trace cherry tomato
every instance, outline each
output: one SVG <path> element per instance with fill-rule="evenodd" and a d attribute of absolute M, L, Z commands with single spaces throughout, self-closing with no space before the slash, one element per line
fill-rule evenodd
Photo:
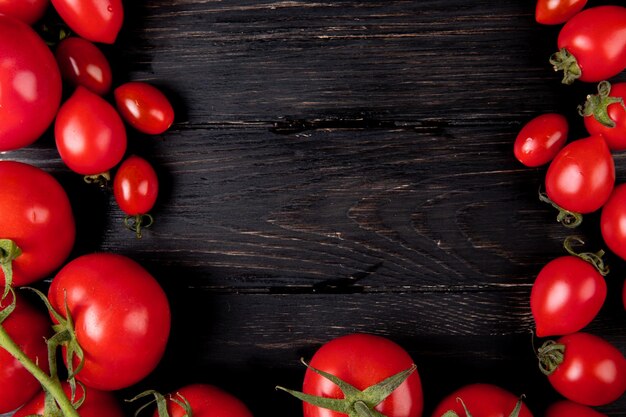
<path fill-rule="evenodd" d="M 54 57 L 45 43 L 28 25 L 14 18 L 0 14 L 0 152 L 17 149 L 31 144 L 37 140 L 52 123 L 60 104 L 62 89 L 61 77 Z"/>
<path fill-rule="evenodd" d="M 134 384 L 149 374 L 159 362 L 165 350 L 170 328 L 170 308 L 165 293 L 154 278 L 136 262 L 121 255 L 106 253 L 82 255 L 65 265 L 51 282 L 48 295 L 51 304 L 59 313 L 64 314 L 65 298 L 74 322 L 77 341 L 84 352 L 84 365 L 77 375 L 77 379 L 92 388 L 104 390 L 117 390 Z"/>
<path fill-rule="evenodd" d="M 331 340 L 320 348 L 310 361 L 310 366 L 333 375 L 358 389 L 363 390 L 378 383 L 387 378 L 410 368 L 414 362 L 404 349 L 389 339 L 379 336 L 364 334 L 352 334 Z M 420 417 L 423 409 L 423 395 L 419 374 L 415 371 L 383 401 L 374 409 L 388 417 Z M 303 393 L 328 398 L 344 398 L 343 393 L 337 385 L 309 368 L 306 372 L 303 383 Z M 343 414 L 303 402 L 304 417 L 341 417 Z"/>
<path fill-rule="evenodd" d="M 578 79 L 585 82 L 597 82 L 608 79 L 620 73 L 626 66 L 626 37 L 622 35 L 626 29 L 626 8 L 614 5 L 604 5 L 589 8 L 578 13 L 574 16 L 561 28 L 557 42 L 559 51 L 551 57 L 550 61 L 556 70 L 564 70 L 563 83 L 569 84 Z"/>
<path fill-rule="evenodd" d="M 536 324 L 536 334 L 540 337 L 569 334 L 580 330 L 588 324 L 596 317 L 606 298 L 607 290 L 606 282 L 595 266 L 575 256 L 568 255 L 557 258 L 551 261 L 542 268 L 535 281 L 532 288 L 530 301 L 532 313 Z"/>
<path fill-rule="evenodd" d="M 600 226 L 602 237 L 608 248 L 622 259 L 626 259 L 626 184 L 618 184 L 615 188 L 609 199 L 602 209 L 600 220 Z"/>
<path fill-rule="evenodd" d="M 562 208 L 577 213 L 589 213 L 600 209 L 608 199 L 613 189 L 615 181 L 615 173 L 614 160 L 606 143 L 601 136 L 591 136 L 586 138 L 574 141 L 565 146 L 555 157 L 549 166 L 545 179 L 546 193 L 553 202 Z"/>
<path fill-rule="evenodd" d="M 540 349 L 539 356 L 542 368 L 547 375 L 551 385 L 562 395 L 567 399 L 584 405 L 593 406 L 605 405 L 614 401 L 620 397 L 626 389 L 626 360 L 621 352 L 613 345 L 601 337 L 586 333 L 579 332 L 563 336 L 554 343 L 549 342 Z M 556 351 L 560 351 L 560 355 L 550 355 Z"/>
<path fill-rule="evenodd" d="M 69 255 L 74 245 L 76 231 L 73 213 L 67 194 L 54 177 L 40 169 L 24 163 L 12 161 L 0 161 L 0 176 L 2 183 L 0 190 L 0 239 L 11 239 L 21 250 L 21 254 L 12 261 L 13 284 L 18 286 L 28 284 L 44 278 L 59 268 Z M 4 272 L 0 271 L 0 277 L 4 280 Z"/>
<path fill-rule="evenodd" d="M 193 417 L 220 417 L 224 416 L 233 417 L 252 417 L 252 414 L 243 402 L 231 394 L 224 391 L 216 386 L 205 384 L 191 384 L 177 390 L 168 397 L 181 401 L 183 397 L 190 405 Z M 168 402 L 168 412 L 170 417 L 182 417 L 186 415 L 185 409 L 170 399 Z M 158 413 L 154 412 L 154 417 L 158 417 Z"/>
<path fill-rule="evenodd" d="M 55 135 L 57 148 L 64 163 L 72 170 L 83 175 L 97 175 L 108 171 L 120 162 L 126 150 L 127 138 L 124 124 L 114 107 L 101 97 L 83 87 L 78 86 L 73 94 L 60 108 L 55 123 Z"/>
<path fill-rule="evenodd" d="M 626 83 L 617 83 L 611 86 L 608 82 L 602 81 L 598 87 L 598 95 L 589 95 L 584 107 L 584 123 L 586 128 L 590 135 L 602 135 L 610 149 L 614 151 L 626 150 L 626 110 L 624 107 L 623 101 L 626 96 Z"/>
<path fill-rule="evenodd" d="M 583 9 L 587 2 L 587 0 L 538 0 L 536 5 L 535 14 L 535 19 L 537 23 L 548 25 L 553 25 L 565 23 L 567 21 Z"/>
<path fill-rule="evenodd" d="M 117 108 L 124 119 L 132 126 L 139 131 L 148 134 L 159 134 L 164 132 L 172 125 L 174 118 L 174 111 L 172 106 L 167 98 L 159 89 L 145 82 L 129 82 L 117 87 L 114 91 L 114 95 Z"/>
<path fill-rule="evenodd" d="M 79 1 L 69 0 L 51 0 L 54 7 L 60 16 L 70 28 L 70 29 L 81 37 L 94 42 L 113 44 L 117 37 L 123 23 L 124 15 L 123 5 L 121 0 L 83 0 Z"/>
<path fill-rule="evenodd" d="M 15 309 L 1 324 L 13 340 L 30 359 L 39 364 L 45 372 L 49 372 L 46 339 L 51 335 L 52 323 L 47 316 L 27 303 L 21 296 L 15 293 Z M 29 401 L 41 388 L 39 382 L 10 354 L 5 350 L 0 348 L 0 399 L 0 414 L 12 411 Z M 2 309 L 14 299 L 10 294 L 2 303 Z"/>
<path fill-rule="evenodd" d="M 101 96 L 109 92 L 112 82 L 112 71 L 109 63 L 103 52 L 95 45 L 89 41 L 78 37 L 67 37 L 59 43 L 55 52 L 55 56 L 61 72 L 62 77 L 73 86 L 80 85 Z"/>
<path fill-rule="evenodd" d="M 28 25 L 32 25 L 42 18 L 49 4 L 49 0 L 0 0 L 0 14 L 3 14 L 11 16 L 20 20 Z"/>
<path fill-rule="evenodd" d="M 567 400 L 562 400 L 550 405 L 545 412 L 544 417 L 607 417 L 606 415 L 586 406 Z"/>
<path fill-rule="evenodd" d="M 569 127 L 567 120 L 563 115 L 554 113 L 547 113 L 538 116 L 530 120 L 520 131 L 516 138 L 514 145 L 514 153 L 517 159 L 524 165 L 530 167 L 535 167 L 543 165 L 551 161 L 564 145 L 567 139 Z"/>
<path fill-rule="evenodd" d="M 472 417 L 505 417 L 509 416 L 516 406 L 520 398 L 506 390 L 492 384 L 476 383 L 464 386 L 445 397 L 438 405 L 432 415 L 432 417 L 442 417 L 447 411 L 453 411 L 460 417 L 467 417 L 463 405 L 465 406 Z M 531 413 L 525 404 L 522 404 L 519 417 L 532 417 Z"/>
<path fill-rule="evenodd" d="M 79 385 L 77 385 L 76 399 L 84 398 L 84 402 L 77 410 L 81 417 L 124 417 L 123 411 L 118 401 L 112 393 L 88 388 L 83 388 Z M 45 396 L 44 391 L 40 393 L 16 412 L 12 417 L 25 417 L 37 415 L 44 416 Z M 68 399 L 71 395 L 69 385 L 64 382 L 63 387 Z"/>
<path fill-rule="evenodd" d="M 138 156 L 132 155 L 123 162 L 118 169 L 114 179 L 113 188 L 114 196 L 119 207 L 127 214 L 131 216 L 142 215 L 150 212 L 154 205 L 158 194 L 158 179 L 155 171 L 148 161 Z"/>

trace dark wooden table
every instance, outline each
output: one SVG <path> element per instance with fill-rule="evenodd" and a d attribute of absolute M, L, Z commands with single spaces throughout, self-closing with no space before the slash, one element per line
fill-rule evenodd
<path fill-rule="evenodd" d="M 538 369 L 531 341 L 530 288 L 541 266 L 564 253 L 561 242 L 571 232 L 556 222 L 554 210 L 536 198 L 546 168 L 526 169 L 513 158 L 512 143 L 521 126 L 535 115 L 553 110 L 569 116 L 573 139 L 585 134 L 575 108 L 596 85 L 562 86 L 546 60 L 555 49 L 557 29 L 534 23 L 534 2 L 483 0 L 395 1 L 127 0 L 125 25 L 116 45 L 102 48 L 112 61 L 116 85 L 127 80 L 146 80 L 162 88 L 174 102 L 178 120 L 169 132 L 154 138 L 129 131 L 130 150 L 154 162 L 163 187 L 154 214 L 157 223 L 139 241 L 121 226 L 122 216 L 111 195 L 86 185 L 60 162 L 50 133 L 29 148 L 0 156 L 29 162 L 52 172 L 68 190 L 78 218 L 79 236 L 73 256 L 98 250 L 126 254 L 150 269 L 167 291 L 173 308 L 173 331 L 166 357 L 152 376 L 119 396 L 126 399 L 145 387 L 168 391 L 191 382 L 212 382 L 239 396 L 257 416 L 301 416 L 300 402 L 273 388 L 279 384 L 299 389 L 304 372 L 299 357 L 309 358 L 327 340 L 356 331 L 385 335 L 405 347 L 415 360 L 424 384 L 426 417 L 442 397 L 466 382 L 491 382 L 525 397 L 537 417 L 558 397 Z M 626 354 L 625 315 L 620 292 L 625 277 L 623 262 L 610 255 L 609 296 L 599 317 L 585 330 L 608 338 Z M 597 215 L 590 215 L 577 232 L 594 248 L 602 247 Z M 610 416 L 626 416 L 626 398 L 600 409 Z M 615 154 L 618 182 L 626 177 L 626 156 Z"/>

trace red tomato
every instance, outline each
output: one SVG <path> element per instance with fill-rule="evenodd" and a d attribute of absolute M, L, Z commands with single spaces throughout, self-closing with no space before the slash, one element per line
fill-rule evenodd
<path fill-rule="evenodd" d="M 14 285 L 25 285 L 44 278 L 59 268 L 69 255 L 73 247 L 76 233 L 73 212 L 66 192 L 53 176 L 40 169 L 24 163 L 11 161 L 0 161 L 0 176 L 2 183 L 0 190 L 0 239 L 10 239 L 23 251 L 12 263 Z M 4 280 L 4 274 L 0 269 L 0 277 Z"/>
<path fill-rule="evenodd" d="M 37 34 L 27 24 L 8 16 L 0 14 L 0 152 L 16 149 L 29 145 L 36 141 L 52 123 L 60 104 L 62 89 L 61 77 L 54 57 L 47 46 Z"/>
<path fill-rule="evenodd" d="M 42 18 L 49 4 L 49 0 L 0 0 L 0 13 L 14 17 L 29 25 L 32 25 Z"/>
<path fill-rule="evenodd" d="M 80 85 L 101 96 L 109 92 L 112 82 L 112 71 L 109 63 L 106 57 L 98 47 L 89 41 L 78 37 L 67 37 L 59 43 L 55 52 L 55 56 L 61 72 L 62 77 L 73 86 Z"/>
<path fill-rule="evenodd" d="M 79 86 L 73 94 L 60 108 L 55 123 L 55 131 L 56 145 L 62 160 L 72 170 L 83 175 L 97 175 L 108 171 L 120 162 L 126 150 L 127 138 L 124 124 L 117 112 L 106 100 L 83 87 Z"/>
<path fill-rule="evenodd" d="M 626 150 L 626 110 L 624 107 L 623 101 L 626 96 L 626 83 L 617 83 L 611 86 L 608 82 L 601 82 L 598 87 L 599 91 L 597 95 L 589 95 L 584 107 L 584 123 L 586 128 L 590 135 L 602 135 L 610 149 L 616 151 Z"/>
<path fill-rule="evenodd" d="M 129 82 L 117 87 L 114 91 L 114 95 L 117 108 L 124 119 L 132 126 L 139 131 L 148 134 L 159 134 L 164 132 L 172 125 L 174 118 L 174 111 L 172 106 L 167 98 L 159 89 L 145 82 Z"/>
<path fill-rule="evenodd" d="M 243 402 L 234 396 L 215 386 L 204 384 L 193 384 L 184 387 L 171 394 L 168 398 L 173 398 L 181 401 L 183 397 L 189 404 L 192 411 L 193 417 L 252 417 L 253 415 Z M 186 415 L 185 409 L 170 399 L 168 402 L 168 413 L 170 417 L 182 417 Z M 154 417 L 158 417 L 158 413 L 154 412 Z"/>
<path fill-rule="evenodd" d="M 610 250 L 623 259 L 626 259 L 626 184 L 618 184 L 615 188 L 609 199 L 604 206 L 601 213 L 600 222 L 601 233 L 604 241 Z"/>
<path fill-rule="evenodd" d="M 136 262 L 124 256 L 107 253 L 96 253 L 82 256 L 71 261 L 55 276 L 50 286 L 48 296 L 53 307 L 63 315 L 65 298 L 74 322 L 77 340 L 84 352 L 84 365 L 76 378 L 92 388 L 104 390 L 117 390 L 134 384 L 149 374 L 159 362 L 165 350 L 170 328 L 170 308 L 165 293 L 154 278 Z"/>
<path fill-rule="evenodd" d="M 561 400 L 549 406 L 544 415 L 544 417 L 607 417 L 606 415 L 586 406 L 567 400 Z"/>
<path fill-rule="evenodd" d="M 538 0 L 536 5 L 535 14 L 535 19 L 537 23 L 548 25 L 553 25 L 565 23 L 567 21 L 583 9 L 587 2 L 587 0 Z"/>
<path fill-rule="evenodd" d="M 352 334 L 337 338 L 323 345 L 311 359 L 310 366 L 333 375 L 361 390 L 368 388 L 395 374 L 410 368 L 414 362 L 404 349 L 390 340 L 380 336 L 364 334 Z M 415 370 L 408 378 L 374 409 L 388 417 L 420 417 L 423 409 L 423 397 L 420 376 Z M 337 385 L 308 368 L 303 383 L 303 393 L 328 398 L 345 398 Z M 344 414 L 315 406 L 303 402 L 304 417 L 340 417 Z"/>
<path fill-rule="evenodd" d="M 551 161 L 564 145 L 567 139 L 569 127 L 567 120 L 563 115 L 552 113 L 547 113 L 538 116 L 532 119 L 521 129 L 516 138 L 514 145 L 514 153 L 517 159 L 524 165 L 530 167 L 535 167 L 543 165 Z"/>
<path fill-rule="evenodd" d="M 158 179 L 155 171 L 148 161 L 138 156 L 133 155 L 129 157 L 120 165 L 114 178 L 113 189 L 115 199 L 121 210 L 131 216 L 142 215 L 150 212 L 154 205 L 158 194 Z"/>
<path fill-rule="evenodd" d="M 614 401 L 622 395 L 626 389 L 626 360 L 620 350 L 607 341 L 595 335 L 580 332 L 564 336 L 558 339 L 555 344 L 544 345 L 540 350 L 539 355 L 543 370 L 548 374 L 549 381 L 556 390 L 567 399 L 584 405 L 595 406 L 605 405 Z M 561 349 L 563 357 L 550 357 L 549 353 L 555 349 Z"/>
<path fill-rule="evenodd" d="M 591 136 L 586 138 L 577 140 L 566 145 L 555 157 L 549 166 L 545 179 L 546 193 L 553 202 L 562 208 L 577 213 L 589 213 L 600 209 L 608 199 L 613 189 L 615 181 L 615 173 L 614 160 L 606 143 L 601 136 Z"/>
<path fill-rule="evenodd" d="M 589 8 L 580 12 L 571 18 L 561 29 L 557 40 L 559 51 L 549 59 L 556 70 L 564 70 L 563 83 L 569 84 L 577 79 L 587 82 L 597 82 L 608 79 L 620 73 L 626 66 L 626 38 L 623 34 L 626 30 L 626 8 L 614 5 L 603 5 Z"/>
<path fill-rule="evenodd" d="M 115 397 L 112 393 L 88 388 L 85 393 L 78 384 L 77 387 L 76 398 L 84 398 L 84 401 L 77 411 L 79 412 L 81 417 L 125 417 L 120 405 Z M 45 394 L 41 392 L 15 413 L 12 417 L 24 417 L 36 415 L 44 416 Z M 70 396 L 70 389 L 68 384 L 64 382 L 63 387 L 68 399 Z"/>
<path fill-rule="evenodd" d="M 441 417 L 448 411 L 454 411 L 459 417 L 467 417 L 463 405 L 463 403 L 472 417 L 508 417 L 514 409 L 520 398 L 505 390 L 495 385 L 480 383 L 467 385 L 455 391 L 443 399 L 436 408 L 431 417 Z M 523 403 L 518 417 L 532 417 L 531 413 L 525 404 Z"/>
<path fill-rule="evenodd" d="M 532 312 L 536 326 L 536 334 L 540 337 L 562 335 L 579 331 L 594 319 L 603 305 L 607 292 L 606 282 L 595 266 L 575 256 L 570 255 L 556 258 L 544 266 L 538 275 L 532 287 L 530 302 Z"/>
<path fill-rule="evenodd" d="M 93 42 L 98 42 L 110 44 L 114 43 L 121 28 L 124 17 L 123 5 L 121 0 L 82 0 L 78 1 L 70 0 L 51 0 L 54 7 L 60 16 L 73 32 L 84 38 Z"/>
<path fill-rule="evenodd" d="M 48 365 L 47 346 L 45 338 L 51 336 L 52 324 L 47 316 L 31 306 L 20 296 L 16 294 L 16 305 L 12 313 L 1 324 L 14 341 L 31 360 L 38 363 L 45 372 L 49 371 Z M 10 354 L 5 350 L 0 348 L 0 399 L 0 414 L 12 411 L 24 404 L 40 391 L 41 387 L 38 381 Z M 10 294 L 3 303 L 2 308 L 9 304 L 12 299 Z"/>

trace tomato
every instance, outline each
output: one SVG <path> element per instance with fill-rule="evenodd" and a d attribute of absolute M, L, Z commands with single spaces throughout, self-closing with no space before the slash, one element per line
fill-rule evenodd
<path fill-rule="evenodd" d="M 42 18 L 49 4 L 49 0 L 0 0 L 0 14 L 8 15 L 18 19 L 27 24 L 32 25 Z"/>
<path fill-rule="evenodd" d="M 622 259 L 626 259 L 626 184 L 618 184 L 615 188 L 609 199 L 602 209 L 600 220 L 600 226 L 602 237 L 608 248 Z"/>
<path fill-rule="evenodd" d="M 567 399 L 584 405 L 595 406 L 605 405 L 614 401 L 622 395 L 626 389 L 626 360 L 620 350 L 601 337 L 586 333 L 579 332 L 563 336 L 555 342 L 549 341 L 539 350 L 539 357 L 542 370 L 547 374 L 550 384 L 562 395 Z"/>
<path fill-rule="evenodd" d="M 445 397 L 438 405 L 432 415 L 432 417 L 441 417 L 447 412 L 452 410 L 460 417 L 467 417 L 463 405 L 465 406 L 472 417 L 505 417 L 510 416 L 520 398 L 514 395 L 508 391 L 495 385 L 482 383 L 477 383 L 464 386 Z M 531 413 L 525 404 L 522 404 L 520 410 L 519 417 L 532 417 Z"/>
<path fill-rule="evenodd" d="M 231 394 L 215 386 L 206 384 L 191 384 L 177 390 L 167 397 L 172 398 L 180 401 L 184 398 L 190 405 L 193 417 L 220 417 L 224 416 L 233 417 L 252 417 L 252 414 L 243 402 Z M 170 399 L 167 406 L 169 417 L 182 417 L 186 415 L 185 409 L 181 406 Z M 158 413 L 154 412 L 154 417 L 158 417 Z"/>
<path fill-rule="evenodd" d="M 126 150 L 127 138 L 124 124 L 114 107 L 101 97 L 83 87 L 79 86 L 69 99 L 59 109 L 55 124 L 55 131 L 56 145 L 62 160 L 72 170 L 83 175 L 96 175 L 107 172 L 120 162 Z"/>
<path fill-rule="evenodd" d="M 536 324 L 536 334 L 540 337 L 569 334 L 580 330 L 588 324 L 596 317 L 606 298 L 607 290 L 606 282 L 595 266 L 575 256 L 568 255 L 557 258 L 551 261 L 542 268 L 535 281 L 532 288 L 530 301 L 532 313 Z"/>
<path fill-rule="evenodd" d="M 615 181 L 615 171 L 614 160 L 606 143 L 602 137 L 597 135 L 574 141 L 565 146 L 555 157 L 549 166 L 545 179 L 546 193 L 553 202 L 562 208 L 577 213 L 589 213 L 597 210 L 603 206 L 611 194 Z"/>
<path fill-rule="evenodd" d="M 165 293 L 154 278 L 136 262 L 124 256 L 109 253 L 86 254 L 66 264 L 53 279 L 49 289 L 48 297 L 55 310 L 64 315 L 65 298 L 75 325 L 76 338 L 84 353 L 84 365 L 76 378 L 92 388 L 104 390 L 116 390 L 130 386 L 147 376 L 158 364 L 165 350 L 170 328 L 170 308 Z"/>
<path fill-rule="evenodd" d="M 623 34 L 626 30 L 626 8 L 614 5 L 604 5 L 589 8 L 578 13 L 574 16 L 561 28 L 557 42 L 559 51 L 552 56 L 550 60 L 556 70 L 564 70 L 563 83 L 570 84 L 577 79 L 587 82 L 597 82 L 608 79 L 620 73 L 626 66 L 626 38 Z"/>
<path fill-rule="evenodd" d="M 70 29 L 81 37 L 94 42 L 113 44 L 117 37 L 123 23 L 124 15 L 122 0 L 83 0 L 79 1 L 71 0 L 51 0 L 54 7 L 60 16 Z"/>
<path fill-rule="evenodd" d="M 76 232 L 74 217 L 66 192 L 54 177 L 41 169 L 24 163 L 12 161 L 0 161 L 0 176 L 2 183 L 0 190 L 0 239 L 12 240 L 21 250 L 21 254 L 12 261 L 12 281 L 14 285 L 24 285 L 43 279 L 60 267 L 69 255 L 74 245 Z M 0 277 L 4 278 L 4 272 L 0 271 Z"/>
<path fill-rule="evenodd" d="M 538 0 L 536 4 L 535 13 L 535 19 L 537 23 L 548 25 L 555 25 L 564 23 L 567 21 L 583 9 L 587 2 L 587 0 Z"/>
<path fill-rule="evenodd" d="M 626 83 L 617 83 L 611 86 L 608 82 L 604 81 L 598 84 L 598 95 L 589 95 L 582 111 L 585 126 L 590 135 L 602 135 L 610 149 L 614 151 L 626 150 L 626 111 L 623 100 L 626 95 Z"/>
<path fill-rule="evenodd" d="M 13 340 L 30 359 L 38 363 L 45 372 L 49 372 L 46 339 L 51 335 L 52 324 L 47 316 L 27 303 L 21 296 L 15 293 L 15 309 L 1 324 Z M 0 414 L 12 411 L 24 404 L 34 396 L 41 388 L 39 382 L 10 354 L 5 350 L 0 348 L 0 399 Z M 10 295 L 2 303 L 2 309 L 14 299 Z"/>
<path fill-rule="evenodd" d="M 114 393 L 102 391 L 89 388 L 82 388 L 78 385 L 76 396 L 77 399 L 84 397 L 84 401 L 81 406 L 77 409 L 81 417 L 125 417 L 122 408 L 113 394 Z M 43 391 L 39 394 L 21 408 L 14 413 L 13 417 L 24 417 L 37 415 L 44 416 L 45 395 Z M 68 398 L 70 398 L 70 389 L 68 384 L 64 382 L 63 387 Z"/>
<path fill-rule="evenodd" d="M 61 77 L 54 57 L 47 46 L 37 34 L 27 24 L 8 16 L 0 15 L 0 121 L 0 152 L 17 149 L 31 144 L 37 140 L 52 123 L 60 104 L 62 89 Z"/>
<path fill-rule="evenodd" d="M 117 108 L 124 119 L 132 126 L 139 131 L 148 134 L 159 134 L 164 132 L 172 125 L 174 118 L 174 111 L 172 106 L 168 99 L 159 89 L 145 82 L 129 82 L 117 87 L 114 91 L 114 95 Z"/>
<path fill-rule="evenodd" d="M 607 417 L 606 415 L 586 406 L 567 400 L 562 400 L 550 405 L 545 412 L 544 417 Z"/>
<path fill-rule="evenodd" d="M 68 37 L 61 41 L 58 45 L 55 51 L 55 57 L 64 80 L 75 86 L 80 85 L 101 96 L 109 92 L 112 82 L 112 71 L 109 63 L 103 52 L 94 44 L 87 40 L 77 37 Z"/>
<path fill-rule="evenodd" d="M 563 115 L 555 113 L 547 113 L 537 116 L 526 123 L 517 135 L 514 145 L 514 153 L 516 158 L 524 165 L 530 167 L 535 167 L 543 165 L 551 161 L 564 145 L 567 139 L 569 127 L 567 120 Z"/>
<path fill-rule="evenodd" d="M 155 171 L 148 161 L 136 155 L 132 155 L 123 162 L 118 169 L 114 179 L 113 188 L 114 196 L 119 207 L 127 214 L 131 216 L 143 215 L 150 212 L 154 205 L 158 194 L 158 179 Z"/>

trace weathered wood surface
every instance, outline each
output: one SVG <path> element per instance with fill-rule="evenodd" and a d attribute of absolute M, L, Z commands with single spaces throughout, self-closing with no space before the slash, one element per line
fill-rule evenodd
<path fill-rule="evenodd" d="M 521 395 L 537 416 L 556 395 L 536 366 L 529 332 L 533 326 L 527 298 L 535 275 L 547 261 L 564 253 L 560 244 L 570 232 L 555 222 L 555 212 L 536 197 L 545 170 L 524 168 L 512 156 L 512 143 L 522 124 L 539 113 L 556 110 L 570 117 L 573 138 L 584 134 L 576 109 L 594 85 L 561 86 L 546 60 L 555 47 L 557 29 L 534 23 L 532 1 L 276 1 L 138 0 L 126 3 L 127 19 L 118 43 L 104 49 L 113 62 L 116 81 L 147 80 L 163 88 L 176 104 L 177 122 L 169 132 L 154 139 L 131 132 L 131 150 L 154 162 L 163 184 L 153 228 L 137 241 L 121 225 L 122 216 L 109 194 L 89 188 L 60 163 L 50 134 L 29 148 L 1 156 L 34 163 L 53 172 L 69 190 L 80 226 L 75 255 L 101 249 L 129 255 L 150 269 L 170 294 L 174 317 L 172 340 L 163 363 L 141 387 L 169 390 L 194 381 L 214 382 L 240 396 L 257 415 L 300 415 L 299 402 L 273 389 L 278 384 L 298 388 L 304 371 L 298 359 L 311 356 L 317 347 L 334 337 L 356 331 L 386 335 L 407 348 L 420 368 L 426 395 L 426 417 L 441 397 L 466 382 L 493 382 Z M 604 309 L 588 330 L 605 336 L 626 353 L 625 316 L 620 297 L 624 271 L 621 261 L 611 257 L 610 293 Z M 594 247 L 601 247 L 596 216 L 591 215 L 578 232 Z M 601 409 L 611 416 L 626 416 L 626 398 Z M 626 157 L 616 154 L 618 178 L 626 177 Z"/>

